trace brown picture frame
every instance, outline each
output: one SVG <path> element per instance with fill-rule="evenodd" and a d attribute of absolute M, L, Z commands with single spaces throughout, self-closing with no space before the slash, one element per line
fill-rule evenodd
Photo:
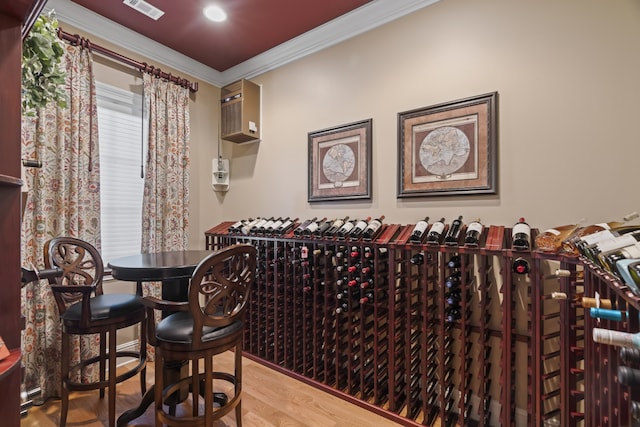
<path fill-rule="evenodd" d="M 308 187 L 308 202 L 340 200 L 371 199 L 372 128 L 372 119 L 364 120 L 308 133 L 308 158 L 309 164 Z"/>
<path fill-rule="evenodd" d="M 497 92 L 485 94 L 440 104 L 398 113 L 398 198 L 482 194 L 496 194 L 497 156 Z"/>

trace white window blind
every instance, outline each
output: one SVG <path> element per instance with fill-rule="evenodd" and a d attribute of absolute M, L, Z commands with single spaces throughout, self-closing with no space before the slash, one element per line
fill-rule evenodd
<path fill-rule="evenodd" d="M 146 139 L 142 142 L 143 129 L 142 102 L 141 95 L 97 82 L 96 87 L 100 156 L 101 225 L 102 245 L 102 255 L 106 265 L 109 260 L 119 257 L 139 253 L 141 249 L 143 181 L 141 177 L 141 165 L 146 156 Z"/>

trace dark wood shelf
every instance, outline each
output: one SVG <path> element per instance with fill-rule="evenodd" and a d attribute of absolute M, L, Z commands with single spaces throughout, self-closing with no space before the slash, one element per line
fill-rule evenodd
<path fill-rule="evenodd" d="M 6 175 L 2 174 L 0 174 L 0 186 L 5 186 L 20 187 L 23 185 L 23 181 L 19 178 Z"/>
<path fill-rule="evenodd" d="M 12 372 L 20 366 L 21 356 L 22 356 L 20 348 L 10 350 L 10 355 L 6 358 L 0 361 L 0 380 L 1 380 Z"/>

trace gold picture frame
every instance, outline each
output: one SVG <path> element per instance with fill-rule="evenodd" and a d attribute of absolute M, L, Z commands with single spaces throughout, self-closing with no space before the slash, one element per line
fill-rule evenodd
<path fill-rule="evenodd" d="M 308 157 L 309 165 L 308 188 L 308 202 L 342 200 L 371 199 L 372 119 L 364 120 L 327 129 L 312 132 L 308 133 Z"/>
<path fill-rule="evenodd" d="M 423 108 L 398 113 L 398 198 L 496 193 L 497 157 L 497 92 L 485 94 Z"/>

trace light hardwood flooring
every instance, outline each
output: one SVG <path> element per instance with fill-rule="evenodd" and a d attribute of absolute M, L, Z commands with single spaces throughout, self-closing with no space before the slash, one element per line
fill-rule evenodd
<path fill-rule="evenodd" d="M 388 427 L 401 425 L 288 376 L 275 371 L 249 359 L 243 358 L 243 426 L 248 427 L 265 427 L 269 426 L 290 427 L 330 427 L 334 426 L 347 427 Z M 84 392 L 72 392 L 69 413 L 67 427 L 95 427 L 108 425 L 108 399 L 99 399 L 98 390 Z M 28 415 L 21 420 L 21 427 L 58 427 L 61 402 L 56 398 L 52 398 L 40 406 L 35 406 L 29 409 Z M 140 400 L 139 380 L 137 376 L 117 385 L 116 417 L 121 413 L 136 406 Z M 154 426 L 153 410 L 150 406 L 143 415 L 131 422 L 129 426 Z M 215 424 L 215 427 L 235 426 L 235 416 L 231 413 Z M 216 358 L 216 363 L 229 364 L 233 355 L 230 351 Z M 149 363 L 147 370 L 147 383 L 151 384 L 153 380 L 153 363 Z M 189 411 L 189 408 L 179 408 L 178 411 Z"/>

